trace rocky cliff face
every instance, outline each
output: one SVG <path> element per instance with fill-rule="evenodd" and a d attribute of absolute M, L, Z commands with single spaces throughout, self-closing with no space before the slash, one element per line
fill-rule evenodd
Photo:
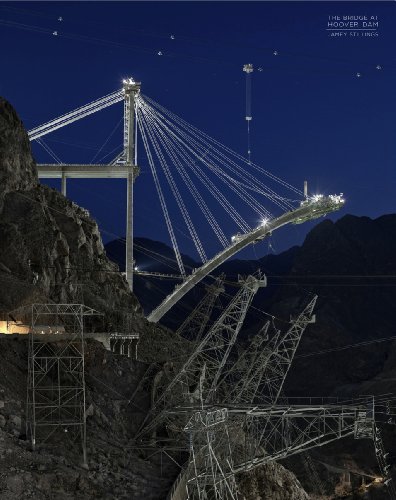
<path fill-rule="evenodd" d="M 130 400 L 137 382 L 146 368 L 144 363 L 134 362 L 123 356 L 116 356 L 105 350 L 96 341 L 88 341 L 86 347 L 86 375 L 88 470 L 81 467 L 81 451 L 78 440 L 74 443 L 62 429 L 57 431 L 47 443 L 38 442 L 38 449 L 33 453 L 25 439 L 25 410 L 27 359 L 27 341 L 23 338 L 0 338 L 0 496 L 1 500 L 28 499 L 42 500 L 69 499 L 91 500 L 95 499 L 112 500 L 124 499 L 141 500 L 163 500 L 179 470 L 165 455 L 158 454 L 146 460 L 133 448 L 132 439 L 149 405 L 149 395 L 140 394 L 138 406 Z"/>
<path fill-rule="evenodd" d="M 271 463 L 263 467 L 258 468 L 248 473 L 241 475 L 237 479 L 240 492 L 243 496 L 244 500 L 285 500 L 286 498 L 292 500 L 308 500 L 308 496 L 295 476 L 295 475 L 286 469 L 282 465 L 275 463 Z"/>
<path fill-rule="evenodd" d="M 9 191 L 24 190 L 30 189 L 36 186 L 38 182 L 37 172 L 34 161 L 31 155 L 30 143 L 22 123 L 13 108 L 4 98 L 0 97 L 0 208 L 1 210 L 4 195 Z"/>
<path fill-rule="evenodd" d="M 140 311 L 140 307 L 134 295 L 130 293 L 126 281 L 118 271 L 118 267 L 107 258 L 96 223 L 86 210 L 79 207 L 56 191 L 38 183 L 35 163 L 31 155 L 29 141 L 22 124 L 10 104 L 3 99 L 0 102 L 0 280 L 5 286 L 0 287 L 0 310 L 8 310 L 40 300 L 48 300 L 56 302 L 70 302 L 83 299 L 86 304 L 110 315 L 117 310 Z"/>

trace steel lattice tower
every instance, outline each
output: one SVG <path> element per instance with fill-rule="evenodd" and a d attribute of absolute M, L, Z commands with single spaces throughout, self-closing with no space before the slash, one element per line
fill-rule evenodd
<path fill-rule="evenodd" d="M 191 313 L 180 326 L 177 331 L 177 334 L 186 338 L 197 342 L 201 340 L 211 316 L 216 300 L 221 293 L 224 292 L 224 284 L 225 274 L 223 273 L 218 277 L 216 278 L 215 283 L 206 287 L 206 294 Z"/>
<path fill-rule="evenodd" d="M 84 317 L 98 315 L 98 312 L 81 304 L 32 304 L 31 329 L 29 336 L 28 377 L 26 431 L 34 451 L 37 441 L 45 442 L 51 436 L 58 432 L 70 433 L 81 440 L 83 460 L 83 465 L 87 467 L 86 440 L 84 351 Z"/>
<path fill-rule="evenodd" d="M 138 435 L 140 436 L 154 430 L 159 424 L 164 422 L 167 410 L 179 405 L 213 401 L 216 397 L 218 384 L 229 355 L 244 321 L 248 309 L 258 289 L 267 285 L 266 277 L 259 272 L 256 276 L 251 275 L 246 278 L 240 278 L 241 288 L 211 328 L 175 377 L 158 397 L 156 402 L 143 423 Z"/>
<path fill-rule="evenodd" d="M 189 500 L 203 500 L 210 498 L 217 500 L 239 500 L 233 467 L 229 433 L 227 425 L 228 415 L 227 409 L 222 408 L 209 411 L 203 410 L 195 413 L 191 418 L 185 428 L 189 435 L 190 449 L 190 458 L 187 472 L 188 476 L 187 485 L 188 496 Z"/>

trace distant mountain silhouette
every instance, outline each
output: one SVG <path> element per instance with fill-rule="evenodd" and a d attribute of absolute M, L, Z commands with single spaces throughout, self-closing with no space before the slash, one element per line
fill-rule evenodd
<path fill-rule="evenodd" d="M 269 255 L 257 260 L 233 260 L 226 262 L 212 273 L 216 276 L 224 271 L 229 281 L 237 281 L 239 275 L 246 275 L 256 272 L 259 268 L 268 275 L 281 275 L 289 273 L 299 247 L 294 247 L 278 255 Z M 139 237 L 134 239 L 134 255 L 138 268 L 143 271 L 158 272 L 169 274 L 179 274 L 173 249 L 161 242 Z M 156 307 L 173 289 L 178 280 L 164 280 L 136 275 L 135 280 L 134 291 L 146 313 Z M 213 283 L 213 279 L 208 277 L 192 291 L 177 305 L 168 313 L 163 322 L 168 326 L 174 328 L 184 319 L 187 313 L 193 309 L 204 293 L 205 284 Z M 105 245 L 107 256 L 112 260 L 117 263 L 122 271 L 125 269 L 125 239 L 117 239 Z M 186 268 L 187 273 L 201 265 L 186 255 L 182 255 L 183 262 Z M 276 290 L 272 287 L 260 291 L 255 299 L 255 303 L 263 303 L 263 297 L 268 297 Z M 235 287 L 227 286 L 227 291 L 230 295 L 235 293 Z M 251 321 L 249 316 L 246 322 L 245 327 L 252 323 L 257 322 L 257 319 Z M 229 299 L 225 298 L 224 303 Z"/>
<path fill-rule="evenodd" d="M 278 255 L 269 255 L 257 260 L 230 260 L 216 270 L 216 274 L 225 271 L 228 280 L 235 280 L 238 274 L 248 274 L 259 268 L 268 275 L 268 288 L 259 291 L 255 299 L 253 306 L 275 315 L 278 319 L 277 326 L 283 329 L 288 328 L 290 315 L 296 315 L 315 293 L 319 296 L 316 309 L 317 323 L 308 327 L 298 351 L 299 356 L 364 341 L 396 335 L 395 305 L 396 299 L 396 215 L 391 214 L 374 219 L 347 215 L 335 222 L 326 219 L 312 228 L 301 247 L 294 247 Z M 381 374 L 392 352 L 393 345 L 390 341 L 352 349 L 342 350 L 309 357 L 297 357 L 294 362 L 286 386 L 288 393 L 325 395 L 336 392 L 352 392 Z M 172 249 L 162 243 L 143 238 L 135 238 L 135 254 L 139 265 L 150 270 L 172 273 L 177 272 Z M 151 311 L 172 289 L 176 282 L 148 279 L 137 276 L 135 282 L 135 292 L 146 312 Z M 181 303 L 174 307 L 164 319 L 165 325 L 176 328 L 202 296 L 204 288 L 201 284 L 188 294 Z M 267 317 L 251 307 L 241 338 L 253 335 Z M 105 245 L 108 256 L 122 267 L 124 258 L 124 244 L 118 240 Z M 187 256 L 183 256 L 184 263 L 192 267 L 197 267 L 197 263 Z M 227 287 L 228 295 L 235 295 L 235 288 Z M 166 260 L 161 260 L 157 254 L 164 256 Z M 224 297 L 224 305 L 230 297 Z"/>
<path fill-rule="evenodd" d="M 319 297 L 316 309 L 317 323 L 308 328 L 299 348 L 299 354 L 310 353 L 375 339 L 379 339 L 396 335 L 395 309 L 396 297 L 396 215 L 392 214 L 373 219 L 346 215 L 334 223 L 327 219 L 314 227 L 310 232 L 295 257 L 289 279 L 295 285 L 279 287 L 268 306 L 277 315 L 295 309 L 303 294 L 316 293 Z M 394 348 L 391 341 L 357 348 L 353 348 L 305 358 L 296 358 L 287 381 L 287 387 L 290 392 L 301 394 L 322 394 L 360 391 L 359 385 L 380 374 Z"/>

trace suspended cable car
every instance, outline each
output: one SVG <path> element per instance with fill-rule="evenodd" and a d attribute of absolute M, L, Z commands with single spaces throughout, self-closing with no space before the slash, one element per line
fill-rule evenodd
<path fill-rule="evenodd" d="M 246 74 L 246 111 L 245 118 L 247 122 L 248 147 L 248 154 L 249 164 L 251 161 L 250 135 L 250 122 L 252 119 L 251 104 L 251 100 L 252 84 L 251 75 L 254 69 L 253 64 L 248 63 L 243 66 L 243 70 Z"/>

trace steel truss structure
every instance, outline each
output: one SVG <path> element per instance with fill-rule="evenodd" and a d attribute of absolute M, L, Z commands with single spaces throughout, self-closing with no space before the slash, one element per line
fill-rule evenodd
<path fill-rule="evenodd" d="M 373 428 L 374 446 L 375 452 L 377 460 L 384 483 L 388 490 L 389 495 L 392 500 L 396 499 L 396 488 L 392 480 L 391 471 L 391 466 L 388 461 L 388 457 L 389 453 L 386 452 L 382 437 L 381 432 L 375 424 Z"/>
<path fill-rule="evenodd" d="M 28 374 L 26 425 L 26 432 L 34 450 L 38 441 L 45 442 L 51 436 L 58 432 L 69 433 L 75 440 L 80 439 L 82 448 L 83 464 L 87 466 L 86 439 L 84 351 L 84 317 L 102 314 L 82 304 L 33 304 L 31 310 L 31 330 L 29 334 Z"/>
<path fill-rule="evenodd" d="M 228 499 L 237 500 L 237 488 L 233 469 L 232 454 L 228 426 L 228 413 L 226 408 L 206 410 L 195 412 L 184 429 L 189 433 L 190 453 L 190 460 L 188 470 L 187 490 L 189 500 L 204 500 L 208 498 L 219 500 Z"/>
<path fill-rule="evenodd" d="M 224 401 L 235 404 L 252 403 L 256 402 L 261 403 L 274 404 L 278 401 L 284 382 L 305 329 L 313 320 L 313 312 L 317 299 L 316 294 L 292 323 L 289 329 L 284 334 L 279 330 L 268 340 L 269 322 L 265 325 L 255 338 L 253 342 L 249 344 L 241 358 L 244 363 L 245 369 L 241 371 L 238 363 L 229 372 L 223 381 L 223 386 L 228 387 Z"/>
<path fill-rule="evenodd" d="M 33 129 L 28 132 L 30 141 L 36 140 L 53 156 L 57 163 L 53 164 L 37 164 L 39 178 L 61 178 L 61 189 L 63 196 L 67 195 L 67 178 L 125 178 L 127 182 L 126 231 L 126 278 L 131 290 L 133 289 L 134 260 L 133 255 L 133 189 L 134 181 L 141 171 L 137 165 L 136 136 L 136 98 L 140 91 L 141 84 L 130 78 L 123 80 L 123 88 L 104 97 Z M 124 101 L 124 117 L 123 150 L 115 159 L 108 164 L 63 164 L 42 140 L 43 136 L 121 101 Z"/>
<path fill-rule="evenodd" d="M 241 473 L 294 454 L 305 453 L 311 449 L 349 436 L 358 439 L 373 439 L 380 468 L 392 499 L 392 487 L 384 447 L 375 423 L 375 408 L 373 396 L 354 400 L 339 400 L 335 398 L 303 398 L 288 400 L 281 395 L 284 382 L 303 334 L 307 326 L 315 321 L 314 309 L 318 296 L 313 297 L 284 333 L 276 329 L 270 334 L 270 322 L 266 323 L 234 363 L 229 360 L 229 347 L 233 342 L 227 343 L 215 335 L 216 323 L 184 366 L 182 371 L 169 386 L 172 390 L 164 389 L 162 407 L 146 430 L 152 430 L 163 423 L 167 426 L 170 443 L 178 435 L 178 444 L 186 446 L 190 453 L 187 469 L 182 472 L 175 484 L 176 498 L 184 498 L 181 490 L 185 487 L 189 500 L 215 499 L 236 500 L 240 498 L 235 477 Z M 211 369 L 211 360 L 201 354 L 205 347 L 216 346 L 217 357 Z M 187 422 L 183 428 L 189 439 L 180 439 L 182 422 Z M 160 437 L 157 442 L 167 447 L 165 437 Z M 191 388 L 196 390 L 193 398 Z"/>
<path fill-rule="evenodd" d="M 212 498 L 228 500 L 239 498 L 235 481 L 235 474 L 251 470 L 257 467 L 331 442 L 351 435 L 357 439 L 366 438 L 373 438 L 375 425 L 374 416 L 374 402 L 373 397 L 356 403 L 342 404 L 301 405 L 246 407 L 239 406 L 224 408 L 207 407 L 197 410 L 190 419 L 184 430 L 188 433 L 191 453 L 187 473 L 187 487 L 190 499 L 200 499 Z M 184 410 L 190 412 L 191 408 Z"/>
<path fill-rule="evenodd" d="M 211 316 L 214 306 L 219 295 L 225 291 L 224 286 L 225 274 L 223 273 L 218 276 L 213 284 L 206 286 L 206 295 L 201 300 L 192 312 L 179 327 L 176 333 L 185 338 L 197 342 L 201 340 Z"/>
<path fill-rule="evenodd" d="M 258 289 L 267 285 L 266 277 L 259 272 L 255 276 L 251 275 L 246 278 L 240 278 L 241 288 L 208 332 L 176 376 L 165 388 L 162 394 L 158 394 L 157 400 L 142 425 L 137 437 L 154 430 L 163 420 L 170 408 L 188 403 L 208 402 L 214 400 L 219 380 L 228 357 L 244 321 L 248 309 Z"/>

